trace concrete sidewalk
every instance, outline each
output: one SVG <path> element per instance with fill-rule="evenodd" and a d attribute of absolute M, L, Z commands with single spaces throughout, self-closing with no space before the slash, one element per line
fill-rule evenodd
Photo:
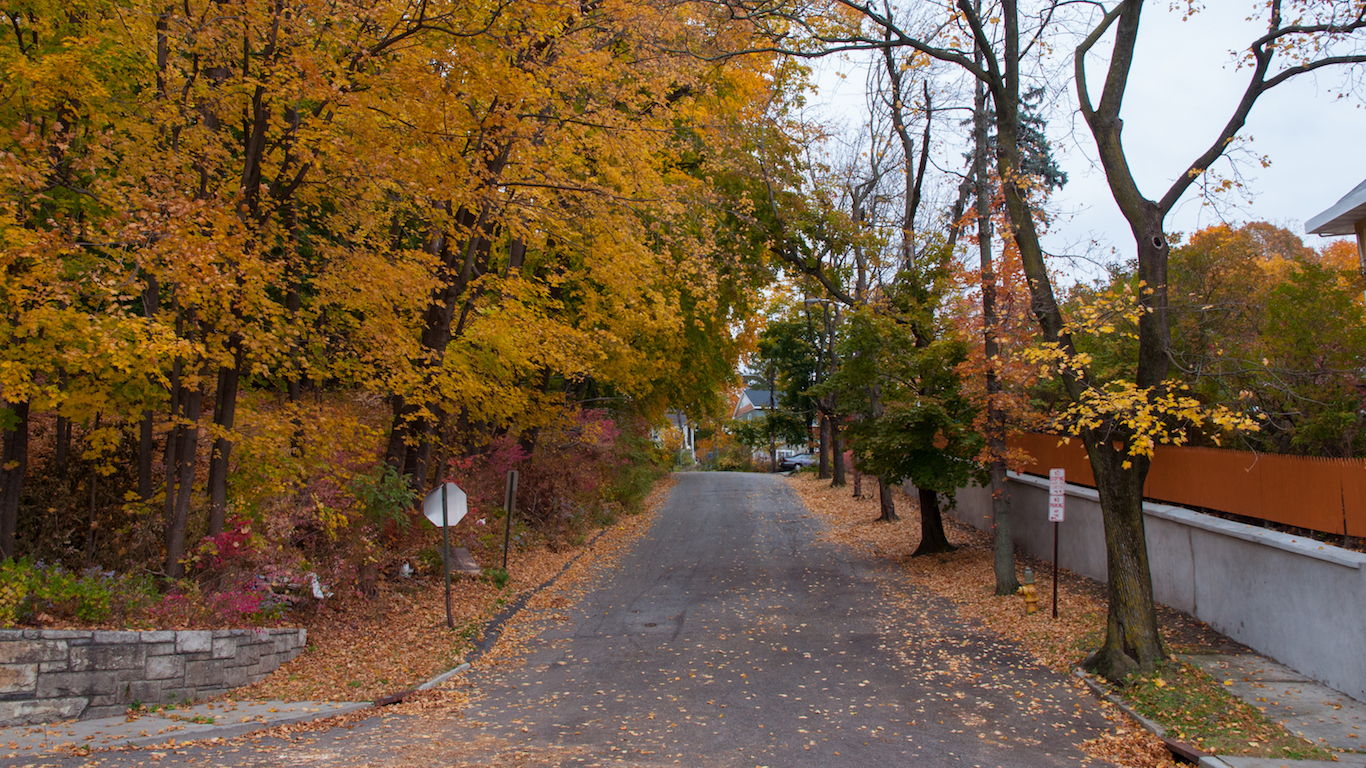
<path fill-rule="evenodd" d="M 1337 752 L 1337 762 L 1293 761 L 1274 759 L 1227 757 L 1202 760 L 1201 765 L 1238 768 L 1349 768 L 1366 768 L 1366 705 L 1259 654 L 1249 653 L 1180 655 L 1180 659 L 1200 668 L 1225 685 L 1230 692 L 1262 711 L 1271 719 L 1284 725 L 1290 732 Z"/>
<path fill-rule="evenodd" d="M 143 746 L 161 743 L 233 737 L 256 730 L 339 715 L 371 706 L 370 702 L 304 702 L 220 700 L 187 707 L 141 713 L 137 715 L 4 728 L 0 730 L 0 754 L 7 758 L 89 749 L 96 750 L 127 746 Z"/>

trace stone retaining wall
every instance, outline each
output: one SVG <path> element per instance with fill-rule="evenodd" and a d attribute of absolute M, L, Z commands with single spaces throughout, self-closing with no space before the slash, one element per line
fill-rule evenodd
<path fill-rule="evenodd" d="M 145 705 L 177 703 L 222 695 L 229 689 L 257 681 L 300 653 L 306 642 L 306 630 L 293 628 L 171 631 L 0 630 L 0 727 L 78 718 L 88 719 L 121 714 L 134 703 Z"/>

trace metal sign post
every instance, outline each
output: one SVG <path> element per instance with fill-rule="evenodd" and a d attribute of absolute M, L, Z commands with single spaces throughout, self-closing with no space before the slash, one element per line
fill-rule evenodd
<path fill-rule="evenodd" d="M 1050 480 L 1049 520 L 1053 523 L 1053 585 L 1052 618 L 1058 618 L 1058 544 L 1059 524 L 1065 519 L 1065 470 L 1061 468 L 1050 469 Z"/>
<path fill-rule="evenodd" d="M 425 497 L 423 504 L 424 516 L 433 523 L 441 527 L 443 543 L 442 550 L 445 587 L 446 621 L 448 628 L 453 628 L 450 583 L 450 565 L 449 528 L 459 523 L 467 513 L 467 495 L 453 483 L 446 482 Z"/>
<path fill-rule="evenodd" d="M 442 516 L 443 562 L 445 597 L 446 619 L 447 627 L 453 629 L 453 623 L 451 599 L 450 573 L 449 533 L 448 510 L 448 491 L 445 483 L 441 486 Z"/>
<path fill-rule="evenodd" d="M 518 470 L 509 470 L 506 481 L 504 509 L 506 517 L 504 550 L 503 555 L 503 572 L 507 573 L 509 544 L 513 512 L 515 508 L 515 499 L 518 481 Z"/>

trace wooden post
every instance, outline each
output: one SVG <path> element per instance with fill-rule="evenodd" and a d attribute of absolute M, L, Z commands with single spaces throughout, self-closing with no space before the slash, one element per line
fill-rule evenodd
<path fill-rule="evenodd" d="M 515 498 L 518 480 L 518 470 L 509 470 L 506 481 L 504 506 L 506 518 L 504 550 L 503 555 L 503 570 L 506 575 L 508 564 L 508 554 L 510 542 L 510 534 L 513 513 L 515 509 Z"/>

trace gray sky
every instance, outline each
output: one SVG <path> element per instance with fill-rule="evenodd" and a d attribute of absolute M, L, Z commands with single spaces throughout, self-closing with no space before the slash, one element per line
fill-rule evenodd
<path fill-rule="evenodd" d="M 1168 230 L 1187 232 L 1222 221 L 1267 220 L 1303 234 L 1303 222 L 1332 205 L 1366 177 L 1366 112 L 1357 98 L 1338 99 L 1331 89 L 1343 83 L 1342 73 L 1329 71 L 1298 77 L 1261 97 L 1241 134 L 1248 156 L 1241 169 L 1254 200 L 1226 210 L 1214 210 L 1189 191 L 1168 218 Z M 1237 70 L 1229 51 L 1242 48 L 1262 30 L 1238 14 L 1205 11 L 1184 22 L 1160 3 L 1145 7 L 1143 30 L 1123 110 L 1125 143 L 1135 175 L 1147 197 L 1160 198 L 1172 181 L 1212 142 L 1246 88 L 1249 72 Z M 1102 171 L 1092 165 L 1094 144 L 1080 119 L 1071 137 L 1061 136 L 1067 126 L 1054 126 L 1059 149 L 1064 151 L 1071 182 L 1057 199 L 1064 209 L 1078 211 L 1070 221 L 1059 223 L 1049 245 L 1056 248 L 1094 233 L 1123 249 L 1130 244 L 1128 228 L 1109 196 Z M 1087 69 L 1093 93 L 1100 89 L 1103 61 Z M 1316 248 L 1328 241 L 1312 235 L 1305 240 Z M 1265 155 L 1272 161 L 1265 169 L 1251 159 Z M 1227 174 L 1229 166 L 1224 162 L 1215 168 Z"/>
<path fill-rule="evenodd" d="M 1188 191 L 1167 220 L 1168 230 L 1188 233 L 1221 221 L 1267 220 L 1303 235 L 1303 222 L 1324 210 L 1366 178 L 1366 113 L 1359 98 L 1338 99 L 1332 89 L 1343 84 L 1343 74 L 1329 70 L 1299 77 L 1262 96 L 1241 133 L 1244 160 L 1239 167 L 1253 200 L 1232 194 L 1219 209 L 1204 205 L 1194 190 Z M 1208 10 L 1184 22 L 1161 3 L 1151 3 L 1145 8 L 1143 29 L 1123 110 L 1125 144 L 1135 176 L 1146 197 L 1159 198 L 1171 183 L 1213 140 L 1244 91 L 1249 73 L 1237 70 L 1231 50 L 1244 48 L 1261 30 L 1243 14 Z M 1132 240 L 1125 222 L 1112 201 L 1087 128 L 1076 112 L 1070 58 L 1063 69 L 1068 78 L 1048 130 L 1070 184 L 1053 198 L 1060 215 L 1044 242 L 1055 253 L 1087 253 L 1103 260 L 1132 256 Z M 823 74 L 821 100 L 834 104 L 836 111 L 857 116 L 854 104 L 862 104 L 863 76 L 852 72 L 844 82 Z M 1093 92 L 1103 83 L 1104 60 L 1097 60 L 1088 70 Z M 961 169 L 960 149 L 944 148 L 941 160 Z M 1329 240 L 1306 235 L 1306 243 L 1318 248 Z M 1228 176 L 1230 166 L 1223 160 L 1215 169 Z M 1255 160 L 1264 155 L 1272 162 L 1266 169 Z M 1096 47 L 1108 55 L 1107 41 Z"/>

